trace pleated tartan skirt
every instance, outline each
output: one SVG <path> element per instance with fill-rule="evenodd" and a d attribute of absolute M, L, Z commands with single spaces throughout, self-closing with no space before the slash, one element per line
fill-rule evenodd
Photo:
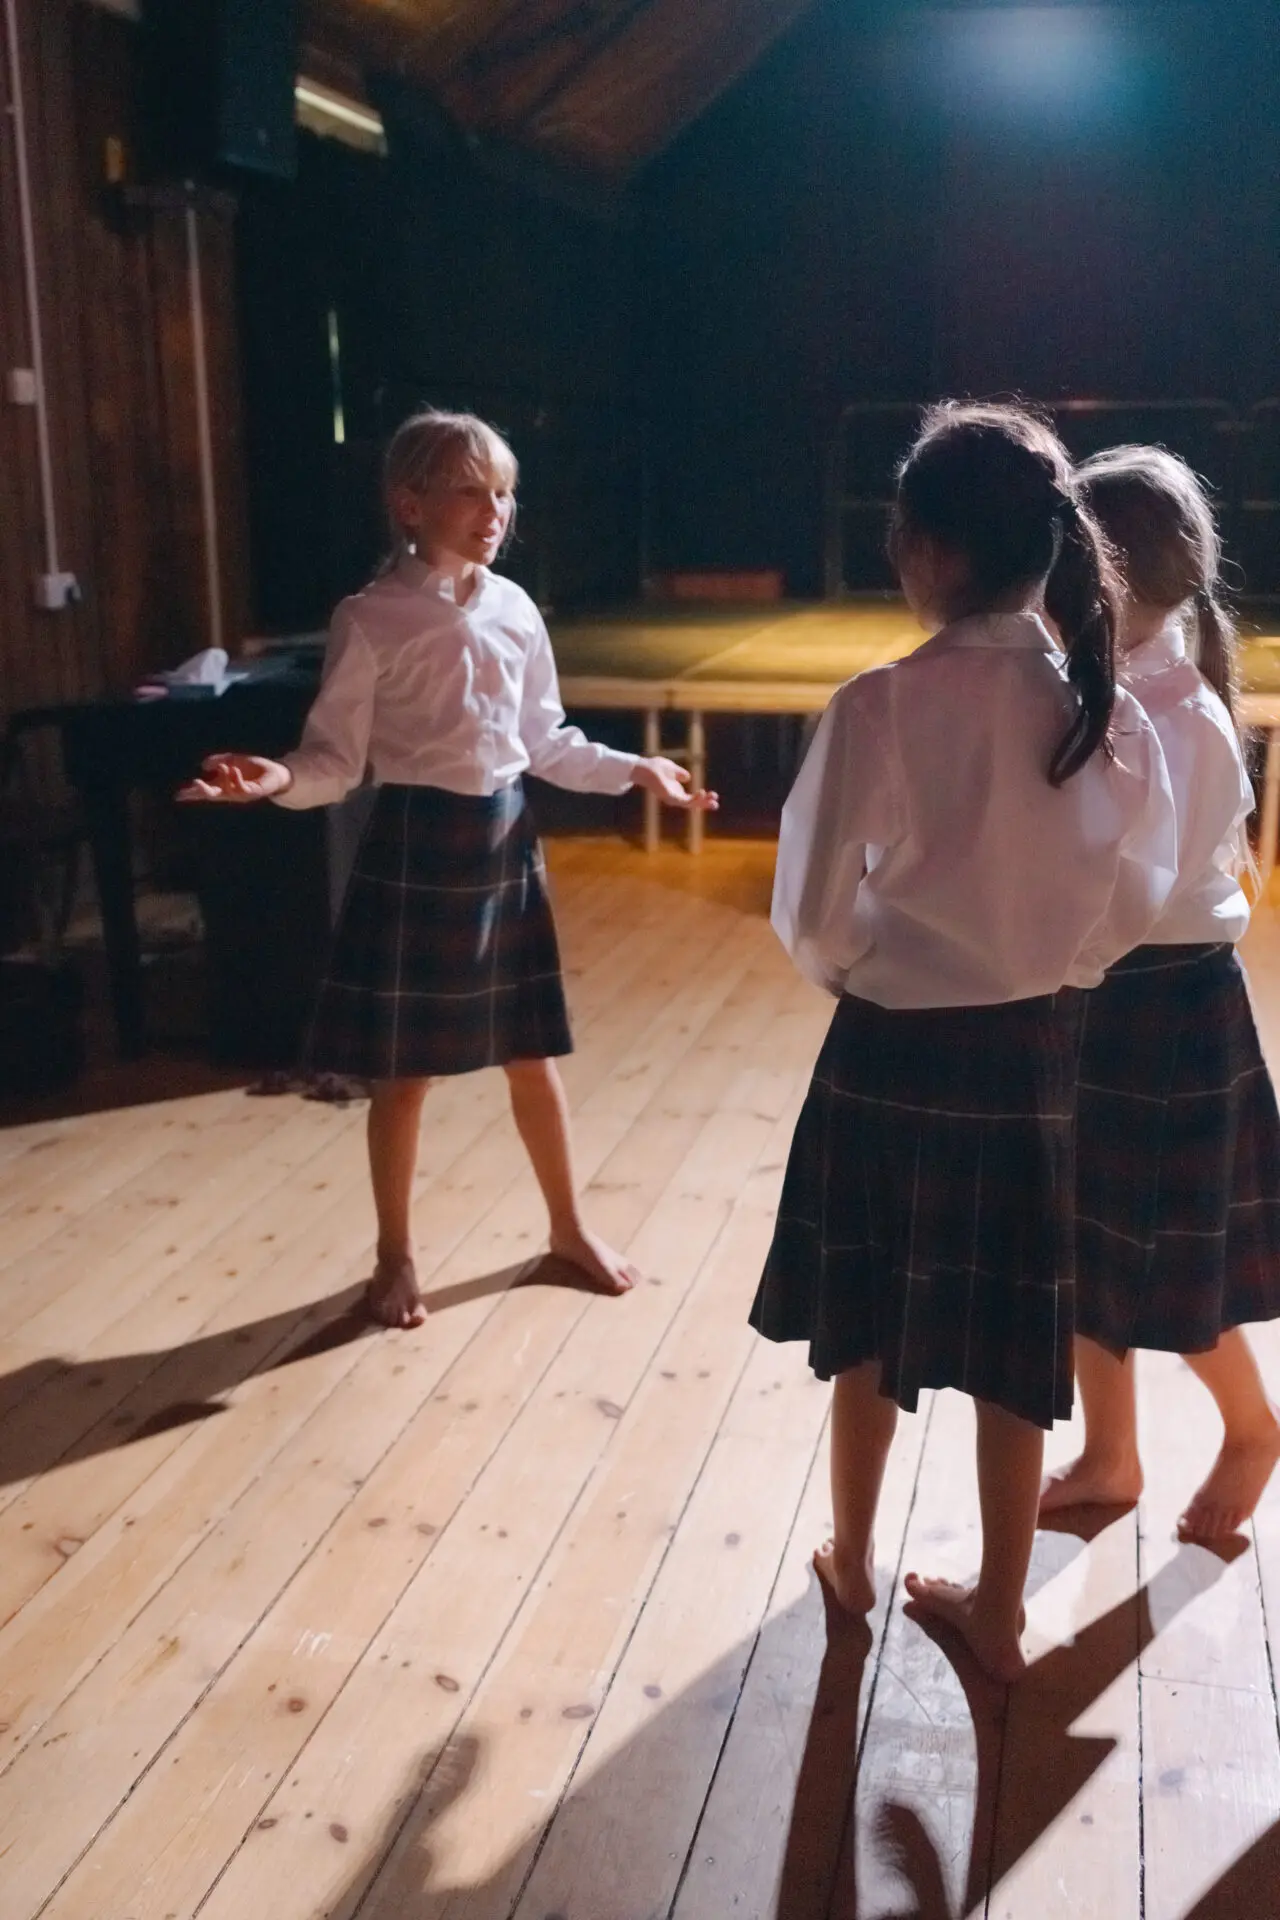
<path fill-rule="evenodd" d="M 305 1070 L 380 1079 L 453 1075 L 517 1060 L 565 1055 L 572 1050 L 555 927 L 547 894 L 544 862 L 522 787 L 518 783 L 492 796 L 461 795 L 428 786 L 382 786 L 357 854 L 304 1049 Z"/>
<path fill-rule="evenodd" d="M 849 996 L 840 1000 L 797 1123 L 771 1248 L 751 1314 L 751 1325 L 774 1341 L 805 1340 L 813 1370 L 824 1379 L 870 1360 L 880 1361 L 882 1392 L 913 1411 L 922 1387 L 955 1387 L 1046 1428 L 1072 1410 L 1074 1311 L 1074 1105 L 1084 995 L 1066 989 L 1057 995 L 979 1009 L 889 1010 Z"/>
<path fill-rule="evenodd" d="M 1243 970 L 1232 946 L 1140 947 L 1119 963 L 1089 997 L 1080 1069 L 1077 1238 L 1079 1330 L 1118 1354 L 1137 1346 L 1185 1353 L 1210 1350 L 1225 1328 L 1280 1317 L 1280 1114 L 1257 1034 Z"/>

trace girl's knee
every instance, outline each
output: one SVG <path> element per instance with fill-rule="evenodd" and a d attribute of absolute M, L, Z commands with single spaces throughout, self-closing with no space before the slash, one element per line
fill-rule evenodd
<path fill-rule="evenodd" d="M 511 1060 L 505 1063 L 504 1070 L 510 1082 L 517 1084 L 545 1083 L 554 1077 L 554 1064 L 549 1058 Z"/>
<path fill-rule="evenodd" d="M 428 1077 L 400 1078 L 374 1081 L 371 1098 L 376 1105 L 387 1107 L 411 1107 L 421 1104 L 432 1083 Z"/>

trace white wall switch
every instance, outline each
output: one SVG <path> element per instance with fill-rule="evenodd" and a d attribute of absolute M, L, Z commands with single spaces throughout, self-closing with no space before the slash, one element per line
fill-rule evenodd
<path fill-rule="evenodd" d="M 67 572 L 41 574 L 36 581 L 35 600 L 37 607 L 46 611 L 60 611 L 79 603 L 82 597 L 78 580 L 74 574 Z"/>

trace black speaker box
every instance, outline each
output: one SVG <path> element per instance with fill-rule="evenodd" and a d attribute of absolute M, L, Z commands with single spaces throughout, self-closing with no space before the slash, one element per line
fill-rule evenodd
<path fill-rule="evenodd" d="M 143 0 L 142 25 L 145 156 L 150 177 L 205 176 L 242 168 L 280 179 L 292 179 L 296 171 L 295 88 L 298 54 L 298 0 Z"/>

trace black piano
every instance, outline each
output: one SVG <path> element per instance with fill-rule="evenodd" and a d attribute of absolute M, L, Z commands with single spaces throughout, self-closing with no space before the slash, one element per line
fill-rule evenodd
<path fill-rule="evenodd" d="M 346 807 L 295 811 L 268 805 L 189 807 L 209 962 L 211 1042 L 215 1056 L 246 1066 L 288 1065 L 296 1051 L 326 951 L 336 888 L 345 882 L 357 826 L 370 790 L 362 790 Z M 140 698 L 49 708 L 22 717 L 29 724 L 53 724 L 60 732 L 66 777 L 81 801 L 101 906 L 113 1012 L 120 1052 L 130 1058 L 144 1050 L 146 1034 L 144 980 L 135 911 L 129 795 L 140 789 L 171 796 L 212 752 L 231 749 L 277 757 L 296 745 L 318 685 L 319 655 L 270 657 L 219 696 Z"/>

